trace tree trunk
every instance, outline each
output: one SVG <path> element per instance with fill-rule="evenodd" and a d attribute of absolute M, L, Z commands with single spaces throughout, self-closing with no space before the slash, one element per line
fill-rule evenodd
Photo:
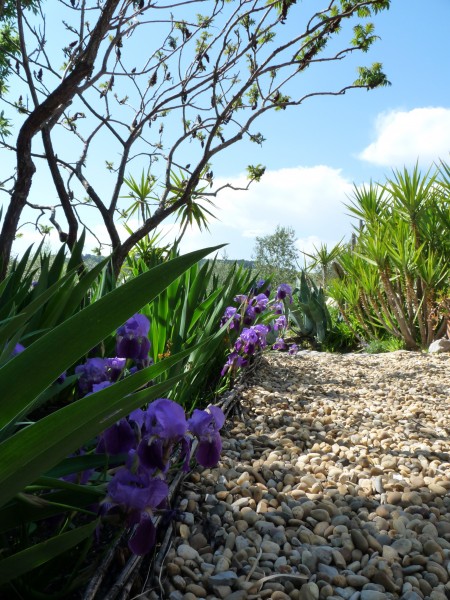
<path fill-rule="evenodd" d="M 413 335 L 408 326 L 398 302 L 395 291 L 392 286 L 388 276 L 384 271 L 380 270 L 380 275 L 386 294 L 389 303 L 396 318 L 407 348 L 412 350 L 418 347 Z"/>
<path fill-rule="evenodd" d="M 45 100 L 31 112 L 21 127 L 17 141 L 17 167 L 16 182 L 7 211 L 6 211 L 3 225 L 0 235 L 0 281 L 3 281 L 6 276 L 12 248 L 20 218 L 27 201 L 36 168 L 31 157 L 33 137 L 43 128 L 54 115 L 62 112 L 76 94 L 78 85 L 91 74 L 98 51 L 101 42 L 108 31 L 111 18 L 121 0 L 107 0 L 97 23 L 86 47 L 76 62 L 73 70 Z"/>

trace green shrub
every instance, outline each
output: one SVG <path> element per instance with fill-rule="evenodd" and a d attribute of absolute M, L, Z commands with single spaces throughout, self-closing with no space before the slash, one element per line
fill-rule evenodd
<path fill-rule="evenodd" d="M 394 337 L 390 337 L 385 339 L 375 339 L 370 341 L 364 349 L 365 352 L 369 354 L 374 354 L 392 352 L 406 348 L 403 341 Z"/>
<path fill-rule="evenodd" d="M 359 218 L 360 226 L 354 244 L 339 256 L 337 267 L 339 277 L 330 282 L 328 292 L 335 299 L 347 323 L 357 322 L 366 341 L 383 339 L 389 336 L 402 341 L 407 349 L 427 348 L 434 339 L 444 336 L 446 324 L 445 299 L 450 296 L 450 235 L 450 166 L 443 163 L 436 172 L 421 174 L 417 167 L 412 171 L 398 171 L 384 184 L 373 184 L 355 189 L 352 203 L 348 207 L 354 217 Z"/>
<path fill-rule="evenodd" d="M 327 332 L 325 339 L 321 347 L 324 351 L 331 352 L 338 352 L 342 353 L 354 351 L 360 346 L 360 339 L 356 331 L 357 327 L 356 326 L 352 328 L 343 318 L 338 308 L 331 306 L 328 308 L 331 320 L 331 325 Z"/>

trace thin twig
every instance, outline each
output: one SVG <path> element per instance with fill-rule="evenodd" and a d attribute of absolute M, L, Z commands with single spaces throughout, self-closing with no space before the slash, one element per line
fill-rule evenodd
<path fill-rule="evenodd" d="M 108 568 L 112 561 L 114 557 L 116 549 L 122 537 L 121 535 L 115 542 L 109 550 L 90 582 L 83 596 L 83 600 L 93 600 L 107 572 Z"/>
<path fill-rule="evenodd" d="M 260 548 L 259 552 L 248 574 L 247 573 L 246 581 L 248 582 L 253 574 L 257 566 L 262 555 L 262 548 Z"/>
<path fill-rule="evenodd" d="M 143 557 L 141 556 L 132 555 L 126 564 L 115 583 L 113 585 L 110 590 L 103 598 L 103 600 L 115 600 L 119 594 L 123 589 L 131 576 L 137 571 L 143 560 Z"/>
<path fill-rule="evenodd" d="M 257 584 L 260 590 L 263 585 L 267 582 L 276 579 L 282 578 L 287 579 L 298 582 L 307 583 L 308 579 L 308 576 L 300 574 L 288 574 L 278 573 L 276 574 L 270 575 L 262 578 L 258 580 Z"/>

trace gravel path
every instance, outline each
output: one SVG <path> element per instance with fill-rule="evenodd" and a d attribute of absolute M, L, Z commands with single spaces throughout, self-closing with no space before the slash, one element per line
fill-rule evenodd
<path fill-rule="evenodd" d="M 149 599 L 190 600 L 204 599 L 246 600 L 270 598 L 274 600 L 379 600 L 399 598 L 406 600 L 445 600 L 450 597 L 450 355 L 428 355 L 401 351 L 382 355 L 334 355 L 304 351 L 295 356 L 270 352 L 250 381 L 239 391 L 240 412 L 230 419 L 224 435 L 222 459 L 217 468 L 192 473 L 181 491 L 180 509 L 193 513 L 175 527 L 177 534 L 167 554 L 160 577 L 161 590 L 149 593 Z"/>

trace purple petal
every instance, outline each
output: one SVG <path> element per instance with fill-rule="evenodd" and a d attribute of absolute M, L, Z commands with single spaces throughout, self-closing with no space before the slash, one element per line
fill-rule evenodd
<path fill-rule="evenodd" d="M 211 413 L 214 419 L 215 423 L 216 429 L 219 430 L 223 427 L 225 420 L 225 415 L 220 407 L 212 405 L 209 405 L 206 410 Z"/>
<path fill-rule="evenodd" d="M 138 313 L 134 315 L 134 318 L 137 323 L 138 329 L 138 335 L 144 337 L 148 336 L 148 335 L 150 328 L 150 321 L 145 315 Z"/>
<path fill-rule="evenodd" d="M 127 420 L 123 418 L 112 426 L 103 432 L 102 436 L 105 452 L 111 455 L 115 455 L 127 452 L 136 446 L 136 440 L 134 432 Z"/>
<path fill-rule="evenodd" d="M 163 398 L 156 400 L 150 404 L 147 410 L 146 422 L 145 423 L 147 432 L 151 435 L 156 435 L 164 439 L 169 439 L 177 441 L 185 435 L 187 428 L 186 416 L 183 408 L 178 404 L 168 399 Z"/>
<path fill-rule="evenodd" d="M 108 485 L 108 493 L 114 503 L 126 507 L 128 510 L 133 509 L 144 510 L 148 505 L 149 493 L 147 487 L 143 487 L 146 483 L 140 475 L 133 474 L 125 468 L 121 468 L 114 476 L 114 477 Z"/>
<path fill-rule="evenodd" d="M 154 439 L 150 442 L 148 438 L 144 438 L 139 445 L 137 451 L 141 464 L 148 469 L 153 470 L 158 469 L 164 472 L 168 467 L 167 460 L 164 459 L 164 446 L 161 439 Z"/>
<path fill-rule="evenodd" d="M 222 442 L 219 434 L 211 441 L 200 441 L 196 455 L 196 459 L 200 465 L 206 468 L 210 468 L 216 466 L 220 458 Z"/>
<path fill-rule="evenodd" d="M 183 470 L 185 472 L 189 472 L 190 468 L 191 446 L 191 440 L 186 437 L 184 437 L 181 442 L 182 446 L 182 455 L 184 455 Z"/>
<path fill-rule="evenodd" d="M 160 479 L 152 478 L 147 472 L 133 473 L 126 468 L 122 468 L 115 473 L 114 477 L 108 485 L 108 493 L 114 503 L 122 505 L 132 510 L 142 510 L 157 507 L 168 494 L 168 487 L 166 483 Z"/>
<path fill-rule="evenodd" d="M 139 353 L 137 359 L 141 360 L 145 360 L 148 356 L 148 355 L 150 348 L 150 342 L 148 338 L 144 336 L 141 340 L 140 348 Z"/>
<path fill-rule="evenodd" d="M 191 417 L 188 422 L 188 428 L 196 437 L 200 438 L 208 434 L 209 430 L 209 426 L 211 422 L 212 415 L 203 410 L 195 409 Z"/>
<path fill-rule="evenodd" d="M 19 354 L 25 350 L 25 348 L 22 344 L 18 343 L 17 343 L 12 351 L 11 356 L 15 356 L 18 354 Z"/>
<path fill-rule="evenodd" d="M 136 337 L 131 338 L 127 336 L 125 336 L 118 341 L 116 347 L 116 352 L 118 356 L 131 359 L 135 359 L 139 358 L 140 354 L 140 349 L 141 345 L 139 341 Z"/>
<path fill-rule="evenodd" d="M 92 393 L 94 393 L 102 390 L 112 385 L 113 384 L 109 381 L 102 381 L 102 382 L 95 384 L 92 385 Z"/>
<path fill-rule="evenodd" d="M 124 369 L 126 365 L 126 358 L 116 357 L 110 358 L 105 359 L 107 367 L 108 368 L 110 377 L 112 381 L 117 381 L 117 380 Z"/>
<path fill-rule="evenodd" d="M 132 422 L 136 423 L 139 428 L 142 428 L 143 424 L 144 424 L 146 412 L 139 408 L 131 412 L 128 418 Z"/>
<path fill-rule="evenodd" d="M 139 524 L 136 529 L 134 534 L 129 541 L 128 545 L 133 554 L 141 556 L 147 554 L 152 549 L 155 544 L 156 536 L 156 530 L 154 525 L 150 516 L 145 513 L 143 513 Z"/>
<path fill-rule="evenodd" d="M 117 333 L 120 336 L 131 335 L 134 337 L 147 337 L 149 332 L 150 326 L 150 321 L 146 316 L 139 313 L 137 313 L 127 320 L 125 324 L 118 328 Z"/>
<path fill-rule="evenodd" d="M 234 301 L 237 302 L 242 303 L 240 304 L 247 302 L 248 300 L 248 296 L 243 294 L 239 294 L 234 297 Z"/>

